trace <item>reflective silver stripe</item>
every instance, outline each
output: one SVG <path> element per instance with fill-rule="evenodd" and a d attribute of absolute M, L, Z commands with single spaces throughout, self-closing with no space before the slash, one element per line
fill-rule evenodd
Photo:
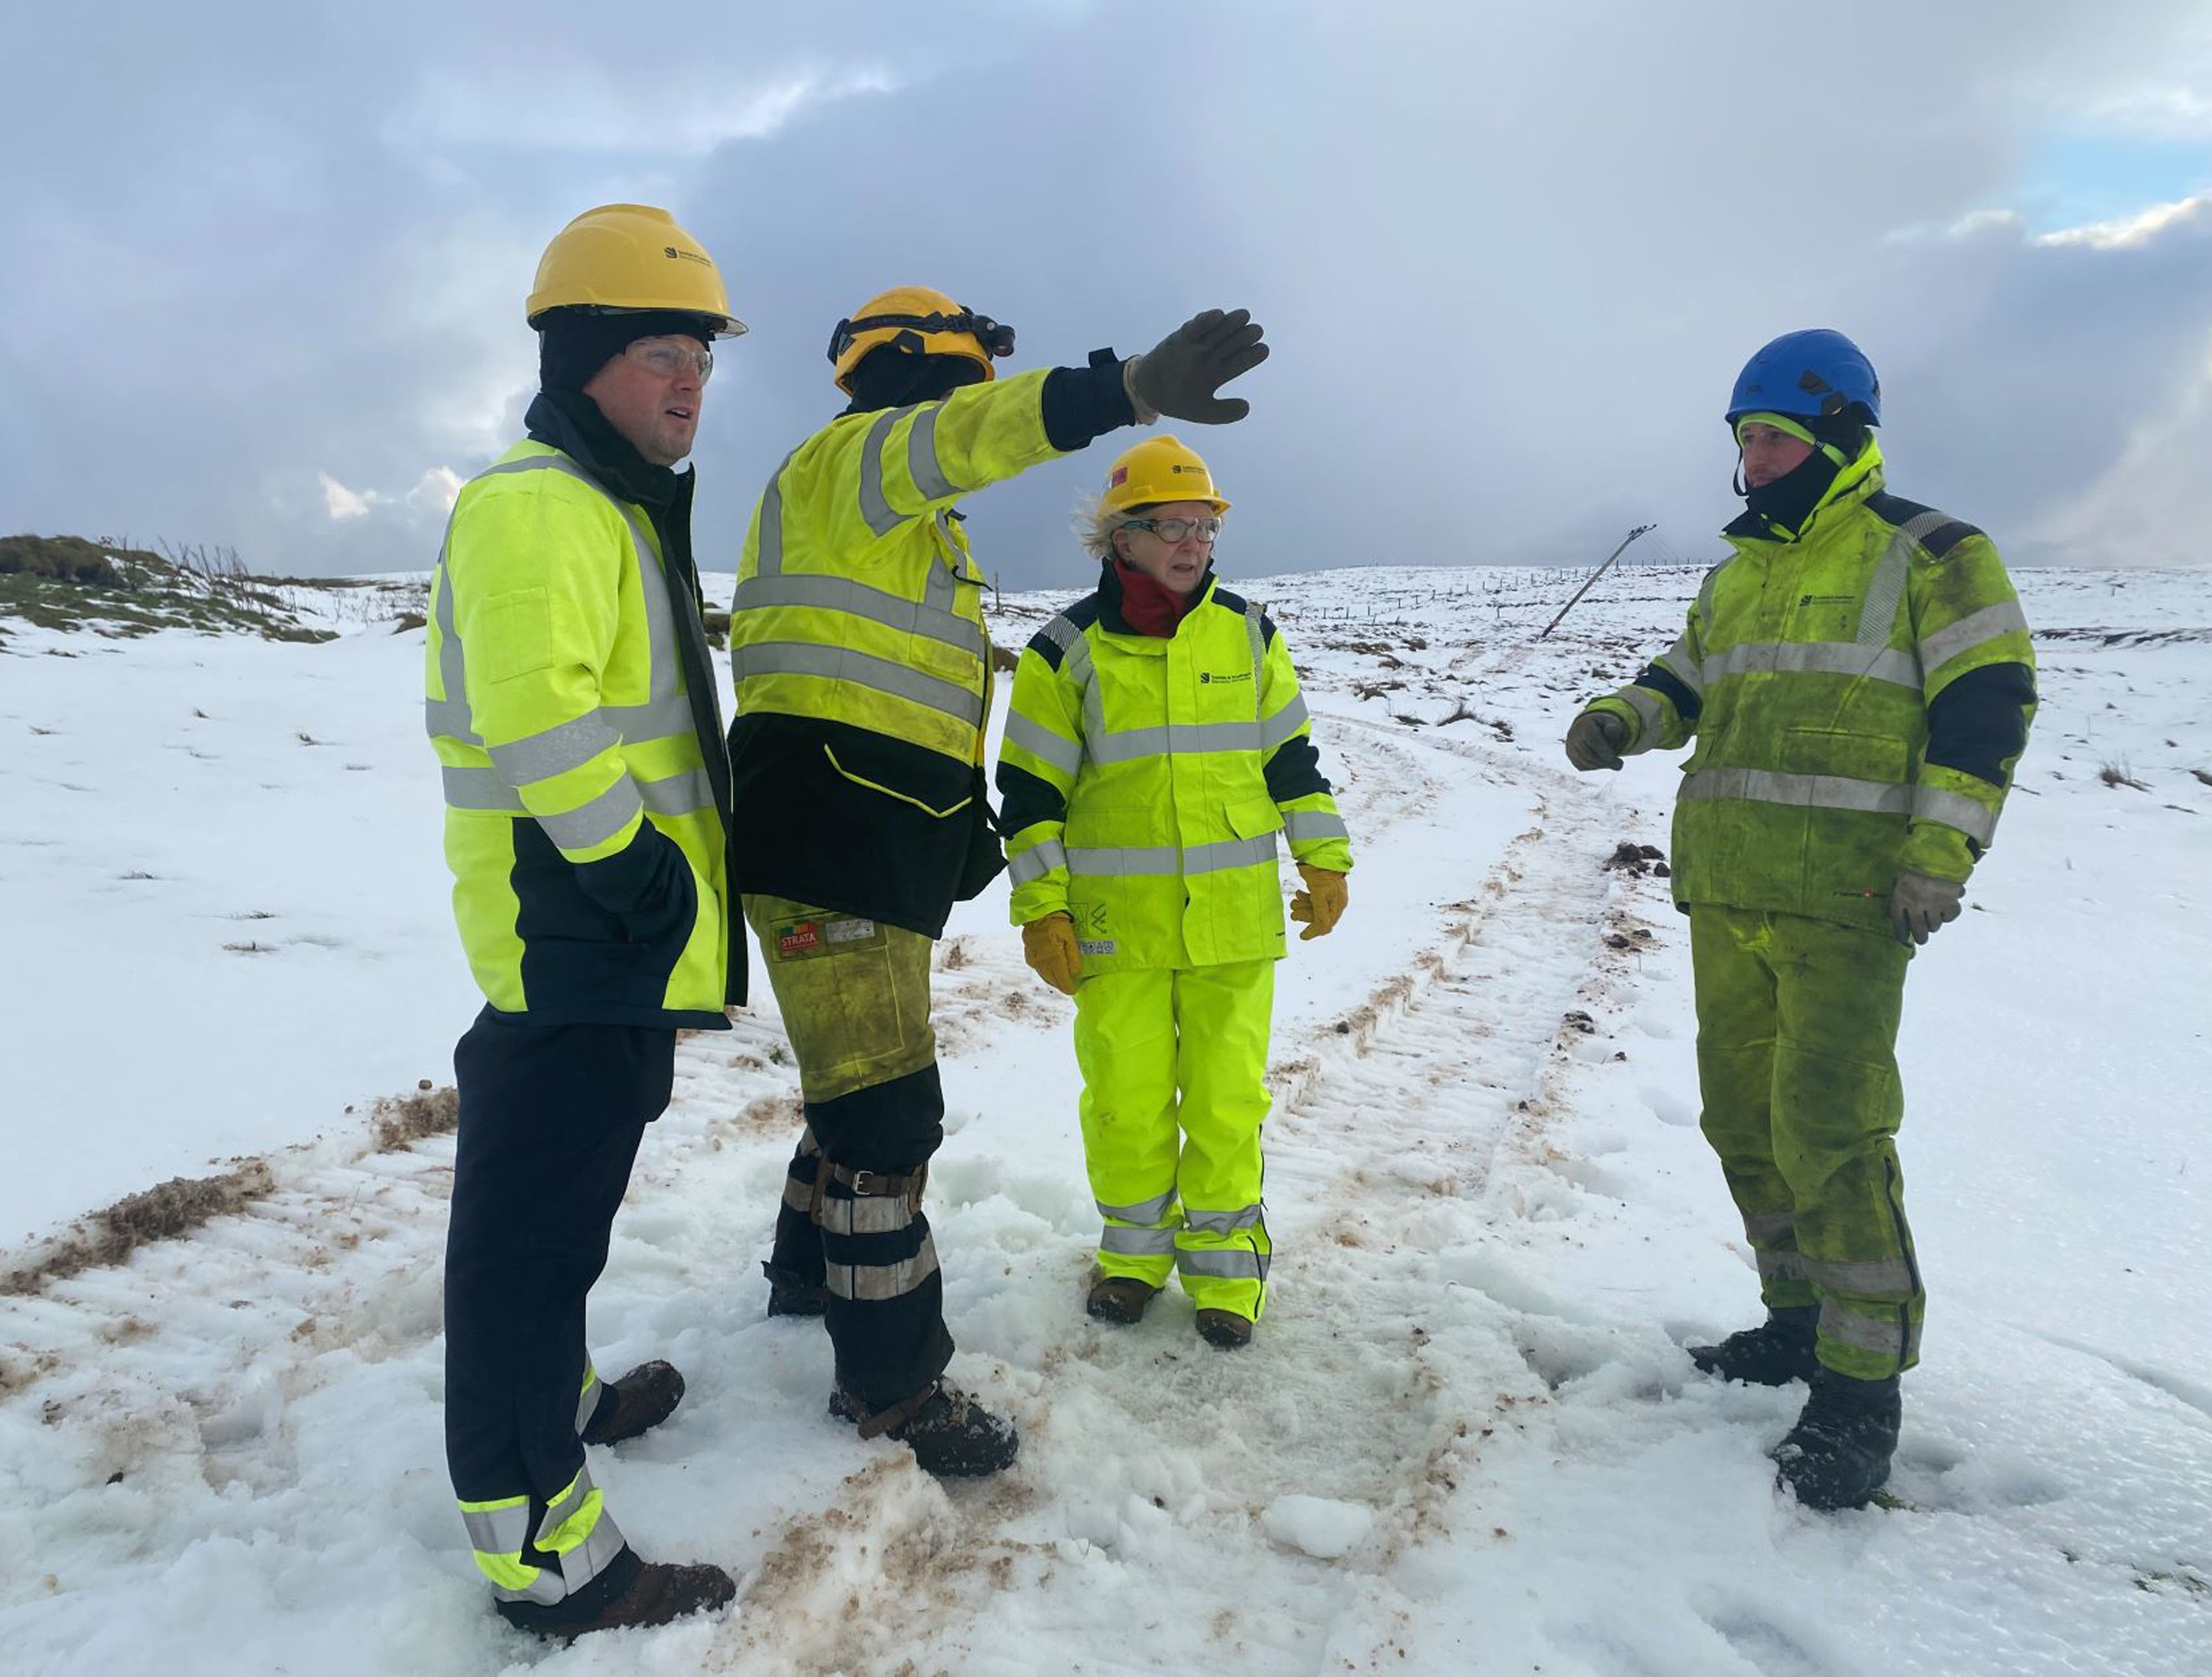
<path fill-rule="evenodd" d="M 1708 658 L 1702 668 L 1707 683 L 1744 673 L 1769 671 L 1828 673 L 1878 680 L 1919 690 L 1922 683 L 1919 660 L 1912 653 L 1836 642 L 1748 642 L 1733 646 Z"/>
<path fill-rule="evenodd" d="M 1064 656 L 1071 654 L 1078 646 L 1085 645 L 1085 637 L 1081 630 L 1065 615 L 1057 615 L 1039 631 L 1060 648 Z"/>
<path fill-rule="evenodd" d="M 1732 799 L 1790 805 L 1902 814 L 1911 810 L 1913 788 L 1839 776 L 1802 775 L 1738 768 L 1696 771 L 1684 777 L 1679 795 L 1683 799 Z"/>
<path fill-rule="evenodd" d="M 826 1234 L 844 1236 L 890 1234 L 908 1228 L 916 1214 L 904 1194 L 854 1198 L 825 1195 L 821 1206 L 821 1227 Z"/>
<path fill-rule="evenodd" d="M 1224 722 L 1204 724 L 1174 724 L 1115 731 L 1104 731 L 1086 736 L 1085 744 L 1094 763 L 1101 764 L 1127 763 L 1166 754 L 1189 755 L 1229 752 L 1257 752 L 1261 748 L 1261 729 L 1255 722 Z"/>
<path fill-rule="evenodd" d="M 1262 1225 L 1262 1206 L 1254 1204 L 1232 1211 L 1213 1212 L 1185 1208 L 1185 1224 L 1189 1230 L 1212 1234 L 1228 1235 Z"/>
<path fill-rule="evenodd" d="M 828 1265 L 824 1276 L 828 1291 L 840 1299 L 879 1301 L 905 1297 L 939 1268 L 932 1236 L 925 1236 L 919 1251 L 913 1257 L 893 1265 L 862 1266 Z"/>
<path fill-rule="evenodd" d="M 801 1157 L 819 1155 L 822 1151 L 821 1146 L 810 1124 L 804 1124 L 797 1146 L 797 1153 Z"/>
<path fill-rule="evenodd" d="M 1910 1265 L 1902 1257 L 1868 1261 L 1832 1261 L 1808 1258 L 1803 1261 L 1806 1277 L 1821 1289 L 1862 1295 L 1906 1297 L 1915 1291 L 1915 1279 Z"/>
<path fill-rule="evenodd" d="M 952 646 L 981 659 L 988 647 L 984 630 L 980 623 L 847 579 L 830 576 L 782 574 L 745 579 L 736 588 L 732 611 L 798 607 L 836 611 Z"/>
<path fill-rule="evenodd" d="M 1309 724 L 1310 714 L 1303 696 L 1299 694 L 1272 716 L 1264 719 L 1260 726 L 1260 750 L 1270 753 L 1298 735 Z"/>
<path fill-rule="evenodd" d="M 934 430 L 942 404 L 927 404 L 909 430 L 908 469 L 918 491 L 930 501 L 945 500 L 963 493 L 960 486 L 954 485 L 944 473 L 935 448 Z"/>
<path fill-rule="evenodd" d="M 1912 788 L 1911 813 L 1915 817 L 1936 821 L 1955 829 L 1986 848 L 1993 841 L 1996 816 L 1975 801 L 1961 794 L 1923 783 Z"/>
<path fill-rule="evenodd" d="M 599 1575 L 627 1546 L 623 1534 L 602 1503 L 601 1513 L 580 1545 L 558 1558 L 566 1592 L 571 1595 Z"/>
<path fill-rule="evenodd" d="M 655 780 L 635 782 L 643 805 L 656 813 L 671 817 L 686 815 L 713 807 L 714 799 L 713 780 L 704 769 L 683 771 Z"/>
<path fill-rule="evenodd" d="M 803 1213 L 811 1213 L 812 1209 L 812 1185 L 787 1176 L 783 1193 L 783 1204 L 790 1209 Z"/>
<path fill-rule="evenodd" d="M 440 672 L 446 699 L 426 701 L 426 726 L 432 737 L 446 736 L 472 745 L 483 743 L 475 731 L 466 694 L 465 656 L 456 629 L 451 574 L 447 560 L 453 522 L 450 518 L 433 584 L 435 615 L 440 635 Z"/>
<path fill-rule="evenodd" d="M 1256 716 L 1265 660 L 1265 640 L 1261 612 L 1256 605 L 1247 604 L 1245 613 L 1251 653 Z"/>
<path fill-rule="evenodd" d="M 982 695 L 890 660 L 848 649 L 797 642 L 756 642 L 732 648 L 732 660 L 736 680 L 781 674 L 842 680 L 939 710 L 975 727 L 982 724 Z"/>
<path fill-rule="evenodd" d="M 637 785 L 625 776 L 611 786 L 605 792 L 576 809 L 559 815 L 538 817 L 539 825 L 559 849 L 568 852 L 595 848 L 612 838 L 642 812 L 642 803 Z"/>
<path fill-rule="evenodd" d="M 623 736 L 624 742 L 635 743 L 681 737 L 694 732 L 696 723 L 688 697 L 678 692 L 635 706 L 602 706 L 599 712 L 600 718 Z"/>
<path fill-rule="evenodd" d="M 1182 1274 L 1265 1282 L 1268 1265 L 1268 1256 L 1243 1249 L 1192 1249 L 1186 1247 L 1176 1249 L 1176 1268 Z"/>
<path fill-rule="evenodd" d="M 1194 846 L 1181 850 L 1175 847 L 1067 848 L 1068 869 L 1074 875 L 1098 877 L 1190 875 L 1272 862 L 1279 853 L 1276 835 L 1271 833 L 1256 838 L 1232 840 Z"/>
<path fill-rule="evenodd" d="M 1984 643 L 2008 634 L 2027 634 L 2029 627 L 2017 600 L 2008 600 L 1978 611 L 1942 629 L 1923 637 L 1920 643 L 1920 661 L 1931 672 L 1950 659 Z"/>
<path fill-rule="evenodd" d="M 1945 513 L 1932 510 L 1917 515 L 1897 529 L 1867 591 L 1855 640 L 1860 647 L 1887 647 L 1893 638 L 1897 612 L 1905 592 L 1912 553 L 1923 538 L 1952 520 Z"/>
<path fill-rule="evenodd" d="M 541 1546 L 557 1528 L 580 1510 L 594 1486 L 586 1466 L 580 1468 L 578 1474 L 561 1497 L 550 1503 L 539 1522 L 532 1540 Z"/>
<path fill-rule="evenodd" d="M 1018 854 L 1008 856 L 1007 865 L 1010 884 L 1017 887 L 1042 877 L 1054 868 L 1067 869 L 1069 865 L 1066 851 L 1060 840 L 1047 839 Z"/>
<path fill-rule="evenodd" d="M 1654 661 L 1680 681 L 1694 693 L 1702 695 L 1706 677 L 1686 629 L 1669 650 Z"/>
<path fill-rule="evenodd" d="M 891 428 L 915 407 L 910 406 L 884 412 L 872 425 L 862 447 L 859 493 L 860 507 L 864 519 L 878 538 L 890 533 L 903 521 L 890 505 L 883 489 L 882 453 Z"/>
<path fill-rule="evenodd" d="M 1747 1238 L 1754 1243 L 1790 1237 L 1794 1233 L 1794 1213 L 1788 1211 L 1748 1213 L 1743 1218 Z"/>
<path fill-rule="evenodd" d="M 490 768 L 443 765 L 441 771 L 445 802 L 449 808 L 522 814 L 528 812 L 517 793 Z"/>
<path fill-rule="evenodd" d="M 591 1419 L 597 1408 L 604 1385 L 588 1360 L 580 1392 L 576 1419 L 576 1431 L 580 1434 Z"/>
<path fill-rule="evenodd" d="M 1103 1227 L 1098 1249 L 1101 1252 L 1121 1256 L 1147 1256 L 1168 1255 L 1175 1250 L 1175 1230 L 1171 1228 L 1135 1227 L 1109 1223 Z"/>
<path fill-rule="evenodd" d="M 783 554 L 783 538 L 781 480 L 783 473 L 798 451 L 795 447 L 780 463 L 763 493 L 757 512 L 757 532 L 755 543 L 756 575 L 774 576 L 781 571 Z"/>
<path fill-rule="evenodd" d="M 1754 1248 L 1757 1271 L 1763 1281 L 1804 1281 L 1809 1279 L 1800 1254 L 1793 1249 L 1775 1249 Z"/>
<path fill-rule="evenodd" d="M 1917 1350 L 1921 1335 L 1919 1326 L 1866 1317 L 1850 1310 L 1830 1298 L 1823 1298 L 1819 1322 L 1820 1336 L 1875 1354 L 1901 1356 L 1899 1360 L 1908 1360 Z"/>
<path fill-rule="evenodd" d="M 1340 816 L 1322 811 L 1292 811 L 1285 814 L 1285 833 L 1289 841 L 1295 842 L 1330 839 L 1349 839 L 1348 829 Z"/>
<path fill-rule="evenodd" d="M 1171 1188 L 1150 1200 L 1129 1205 L 1111 1205 L 1103 1201 L 1094 1201 L 1102 1217 L 1125 1223 L 1152 1226 L 1159 1224 L 1176 1199 L 1178 1191 Z"/>
<path fill-rule="evenodd" d="M 527 1497 L 509 1504 L 483 1510 L 463 1510 L 462 1516 L 472 1549 L 493 1556 L 518 1556 L 530 1537 L 530 1512 Z"/>
<path fill-rule="evenodd" d="M 1103 737 L 1106 732 L 1102 699 L 1094 679 L 1095 671 L 1088 640 L 1081 629 L 1063 614 L 1055 617 L 1041 631 L 1063 651 L 1060 675 L 1076 688 L 1081 697 L 1085 750 L 1090 750 L 1090 743 Z"/>
<path fill-rule="evenodd" d="M 1009 714 L 1006 728 L 1006 738 L 1066 775 L 1073 777 L 1080 768 L 1083 750 L 1082 742 L 1066 739 L 1017 711 Z"/>
<path fill-rule="evenodd" d="M 508 785 L 519 787 L 543 781 L 584 765 L 610 748 L 620 746 L 623 738 L 595 711 L 513 742 L 488 748 L 494 769 Z"/>
<path fill-rule="evenodd" d="M 1663 726 L 1663 713 L 1660 707 L 1660 696 L 1651 690 L 1632 684 L 1617 696 L 1637 713 L 1642 722 L 1642 729 L 1632 750 L 1647 749 L 1656 743 Z"/>
<path fill-rule="evenodd" d="M 1718 574 L 1730 561 L 1725 561 L 1709 570 L 1701 584 L 1697 603 L 1699 621 L 1710 627 L 1712 621 Z"/>

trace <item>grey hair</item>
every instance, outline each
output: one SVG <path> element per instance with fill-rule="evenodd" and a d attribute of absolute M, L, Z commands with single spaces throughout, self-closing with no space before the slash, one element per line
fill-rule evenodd
<path fill-rule="evenodd" d="M 1103 494 L 1088 492 L 1078 497 L 1071 525 L 1082 550 L 1102 563 L 1114 556 L 1113 533 L 1130 517 L 1141 515 L 1145 508 L 1133 507 L 1109 510 L 1103 504 Z"/>

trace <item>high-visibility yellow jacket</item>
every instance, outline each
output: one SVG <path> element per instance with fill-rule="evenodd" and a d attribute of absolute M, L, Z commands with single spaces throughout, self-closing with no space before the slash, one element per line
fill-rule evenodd
<path fill-rule="evenodd" d="M 734 842 L 740 887 L 939 935 L 952 902 L 975 895 L 1001 866 L 981 773 L 991 674 L 981 599 L 988 580 L 973 559 L 952 504 L 963 495 L 1062 453 L 1048 437 L 1042 403 L 1050 369 L 1040 369 L 905 408 L 843 414 L 806 440 L 780 466 L 757 507 L 741 559 L 729 630 L 737 711 L 729 741 L 736 795 Z"/>
<path fill-rule="evenodd" d="M 445 842 L 459 928 L 474 975 L 492 1007 L 541 1023 L 661 1024 L 726 1029 L 725 1001 L 743 1000 L 742 945 L 730 939 L 726 878 L 726 773 L 687 541 L 665 565 L 660 532 L 644 505 L 617 498 L 578 457 L 589 448 L 570 437 L 568 452 L 539 440 L 521 442 L 461 490 L 432 583 L 426 651 L 426 722 L 441 766 L 446 799 Z M 690 475 L 662 522 L 688 531 Z M 533 434 L 561 428 L 542 398 L 531 412 Z"/>
<path fill-rule="evenodd" d="M 1347 834 L 1310 741 L 1311 726 L 1286 647 L 1271 620 L 1208 576 L 1200 598 L 1167 638 L 1133 631 L 1121 615 L 1119 585 L 1107 566 L 1098 591 L 1058 616 L 1032 638 L 1019 659 L 999 771 L 1016 925 L 1062 911 L 1073 916 L 1086 975 L 1138 968 L 1188 967 L 1281 957 L 1285 948 L 1279 834 L 1298 862 L 1343 872 L 1352 865 Z"/>
<path fill-rule="evenodd" d="M 1704 902 L 1795 914 L 1871 928 L 1887 927 L 1886 900 L 1899 870 L 1963 881 L 1992 837 L 2035 705 L 2029 629 L 1995 547 L 1979 529 L 1884 491 L 1881 453 L 1873 441 L 1839 473 L 1801 531 L 1785 538 L 1748 513 L 1725 532 L 1735 554 L 1708 574 L 1680 639 L 1632 684 L 1589 705 L 1626 723 L 1630 753 L 1694 741 L 1674 817 L 1671 887 L 1679 906 Z"/>

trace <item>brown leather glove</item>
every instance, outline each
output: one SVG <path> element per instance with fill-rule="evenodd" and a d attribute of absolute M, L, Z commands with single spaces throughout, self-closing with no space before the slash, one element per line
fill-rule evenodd
<path fill-rule="evenodd" d="M 1308 928 L 1300 933 L 1301 942 L 1326 935 L 1336 926 L 1349 900 L 1347 880 L 1343 873 L 1299 864 L 1297 870 L 1308 888 L 1293 895 L 1290 908 L 1291 919 L 1305 924 Z"/>
<path fill-rule="evenodd" d="M 1899 941 L 1923 946 L 1941 927 L 1960 916 L 1964 883 L 1941 879 L 1903 871 L 1896 877 L 1888 905 L 1893 927 Z"/>
<path fill-rule="evenodd" d="M 1082 963 L 1072 918 L 1067 913 L 1054 913 L 1022 926 L 1024 959 L 1029 966 L 1048 984 L 1066 995 L 1074 995 Z"/>

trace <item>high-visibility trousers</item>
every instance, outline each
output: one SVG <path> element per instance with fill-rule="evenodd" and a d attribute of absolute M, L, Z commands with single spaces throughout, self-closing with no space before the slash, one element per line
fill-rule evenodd
<path fill-rule="evenodd" d="M 606 1261 L 612 1228 L 646 1126 L 666 1107 L 672 1085 L 674 1027 L 605 1024 L 531 1025 L 486 1008 L 454 1050 L 459 1119 L 445 1267 L 446 1440 L 449 1472 L 479 1565 L 500 1600 L 546 1605 L 562 1600 L 622 1558 L 624 1540 L 592 1482 L 580 1433 L 607 1394 L 586 1347 L 586 1297 Z"/>
<path fill-rule="evenodd" d="M 944 1371 L 955 1347 L 943 1321 L 941 1273 L 927 1218 L 921 1207 L 920 1174 L 943 1140 L 943 1099 L 930 1015 L 931 939 L 906 928 L 771 896 L 744 895 L 742 905 L 757 937 L 799 1072 L 806 1119 L 787 1171 L 770 1265 L 781 1279 L 823 1288 L 837 1382 L 875 1412 L 918 1394 Z M 886 1193 L 879 1178 L 899 1178 Z"/>
<path fill-rule="evenodd" d="M 1904 1105 L 1894 1051 L 1910 949 L 1888 935 L 1803 917 L 1698 904 L 1690 911 L 1704 1133 L 1716 1151 L 1759 1266 L 1763 1301 L 1771 1309 L 1820 1305 L 1817 1354 L 1824 1365 L 1858 1379 L 1885 1379 L 1916 1364 L 1926 1297 L 1903 1205 L 1901 1173 L 1894 1142 Z"/>
<path fill-rule="evenodd" d="M 1272 1247 L 1262 1214 L 1261 1129 L 1271 1100 L 1265 1085 L 1275 965 L 1271 959 L 1188 968 L 1126 970 L 1084 978 L 1076 993 L 1075 1050 L 1084 1080 L 1080 1118 L 1091 1187 L 1104 1224 L 1098 1255 L 1100 1272 L 1164 1285 L 1171 1268 L 1199 1308 L 1224 1309 L 1255 1320 L 1263 1309 Z"/>

